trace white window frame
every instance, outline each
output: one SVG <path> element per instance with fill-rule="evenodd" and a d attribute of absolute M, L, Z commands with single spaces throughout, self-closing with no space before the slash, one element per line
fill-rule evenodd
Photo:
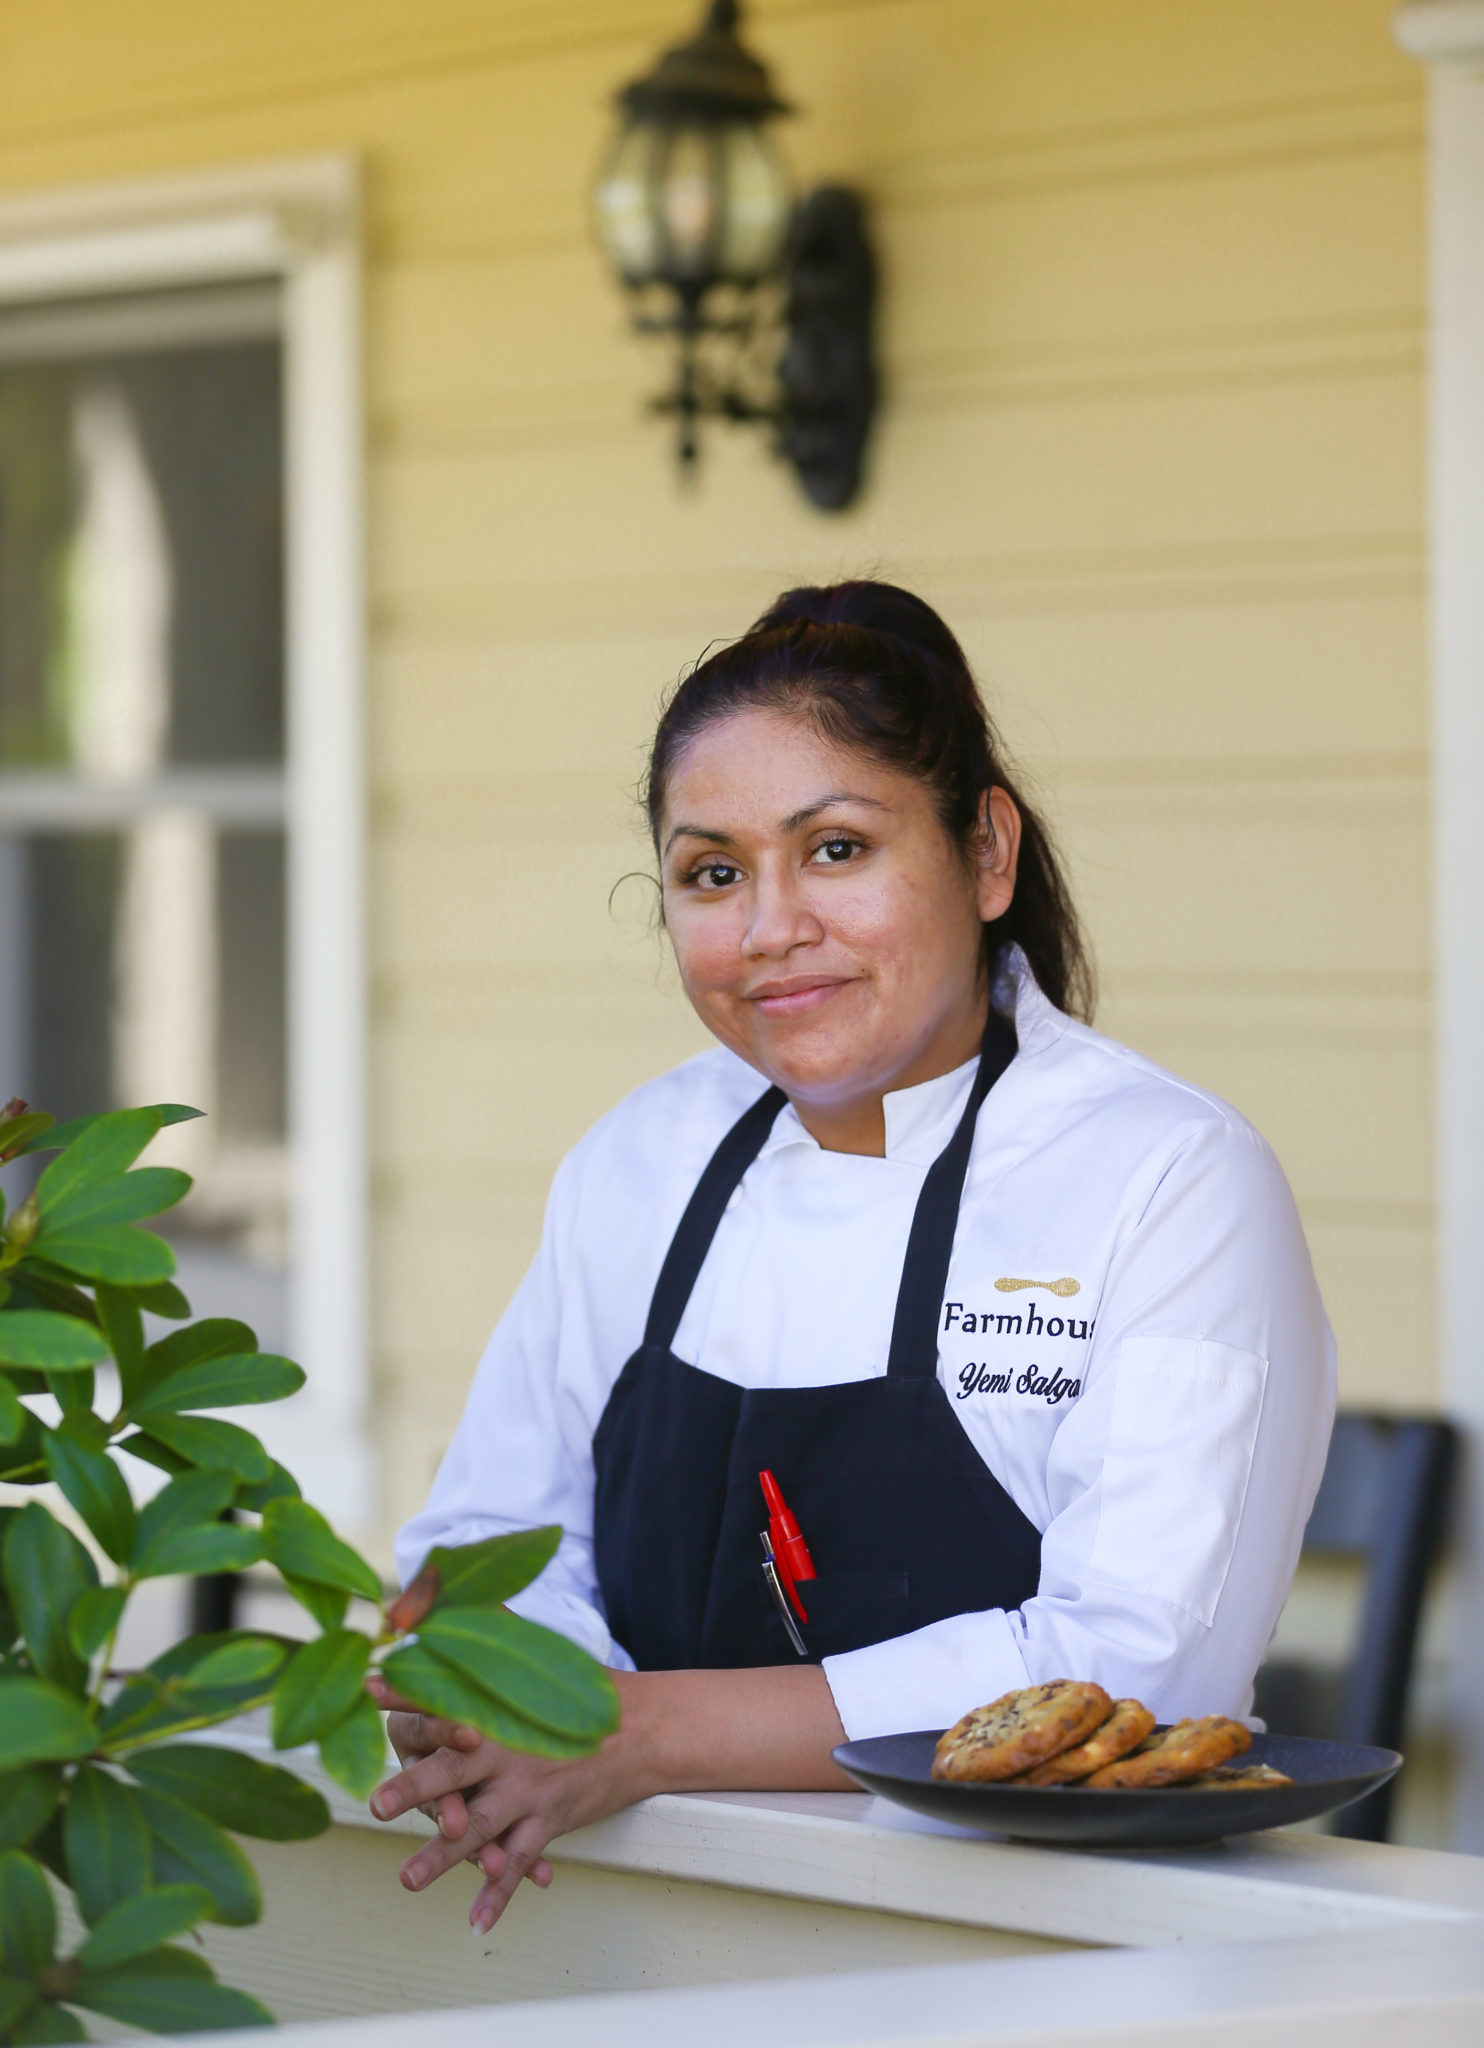
<path fill-rule="evenodd" d="M 1435 988 L 1435 1075 L 1440 1333 L 1446 1399 L 1465 1436 L 1462 1504 L 1455 1531 L 1454 1613 L 1451 1637 L 1453 1728 L 1458 1750 L 1452 1824 L 1455 1847 L 1484 1852 L 1484 1444 L 1484 1324 L 1479 1305 L 1479 1275 L 1484 1272 L 1484 1066 L 1479 1049 L 1484 1006 L 1484 655 L 1484 0 L 1428 0 L 1402 9 L 1393 22 L 1401 47 L 1429 64 L 1429 525 Z"/>
<path fill-rule="evenodd" d="M 288 1132 L 291 1162 L 291 1340 L 310 1378 L 271 1435 L 312 1500 L 344 1528 L 363 1532 L 374 1525 L 376 1493 L 369 1410 L 367 1275 L 366 991 L 363 722 L 364 622 L 360 225 L 360 176 L 354 158 L 327 155 L 0 198 L 0 306 L 254 279 L 276 279 L 282 291 L 286 501 L 286 820 L 288 827 Z"/>

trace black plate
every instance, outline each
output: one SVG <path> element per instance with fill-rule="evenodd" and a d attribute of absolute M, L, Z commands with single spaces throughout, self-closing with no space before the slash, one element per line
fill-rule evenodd
<path fill-rule="evenodd" d="M 1347 1805 L 1388 1780 L 1401 1767 L 1402 1757 L 1392 1750 L 1271 1734 L 1255 1736 L 1243 1762 L 1270 1764 L 1294 1779 L 1293 1785 L 1265 1790 L 1180 1789 L 1096 1791 L 1072 1787 L 1038 1788 L 1001 1783 L 979 1784 L 934 1781 L 929 1774 L 940 1731 L 919 1731 L 844 1743 L 833 1751 L 834 1758 L 863 1788 L 930 1817 L 987 1833 L 1046 1843 L 1092 1847 L 1160 1847 L 1207 1842 L 1227 1836 L 1291 1824 Z"/>

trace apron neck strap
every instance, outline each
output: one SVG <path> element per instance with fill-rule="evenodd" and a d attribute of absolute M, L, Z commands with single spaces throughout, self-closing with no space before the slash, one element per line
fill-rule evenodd
<path fill-rule="evenodd" d="M 937 1368 L 937 1328 L 955 1239 L 960 1202 L 981 1105 L 1017 1053 L 1015 1029 L 991 1008 L 982 1044 L 979 1065 L 962 1117 L 951 1139 L 927 1173 L 913 1217 L 898 1294 L 887 1368 L 888 1377 L 936 1377 Z"/>
<path fill-rule="evenodd" d="M 696 1186 L 675 1233 L 658 1276 L 645 1329 L 644 1344 L 669 1350 L 722 1216 L 731 1197 L 761 1149 L 786 1098 L 782 1090 L 772 1086 L 752 1104 L 721 1141 Z"/>

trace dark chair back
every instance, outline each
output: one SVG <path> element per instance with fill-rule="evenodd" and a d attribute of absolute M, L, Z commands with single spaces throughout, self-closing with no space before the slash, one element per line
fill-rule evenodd
<path fill-rule="evenodd" d="M 1275 1661 L 1259 1671 L 1255 1710 L 1276 1731 L 1400 1749 L 1424 1594 L 1445 1534 L 1457 1433 L 1441 1419 L 1351 1412 L 1337 1416 L 1323 1479 L 1304 1537 L 1304 1554 L 1358 1557 L 1367 1565 L 1360 1624 L 1352 1655 L 1337 1684 L 1311 1667 Z M 1394 1782 L 1336 1816 L 1333 1832 L 1353 1839 L 1387 1840 Z"/>

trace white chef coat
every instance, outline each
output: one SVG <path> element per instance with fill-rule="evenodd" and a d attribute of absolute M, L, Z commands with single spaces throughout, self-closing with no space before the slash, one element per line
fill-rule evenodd
<path fill-rule="evenodd" d="M 1143 1699 L 1158 1716 L 1250 1712 L 1252 1680 L 1286 1597 L 1325 1457 L 1334 1405 L 1335 1351 L 1291 1193 L 1268 1145 L 1234 1109 L 1054 1009 L 1016 950 L 998 978 L 996 1005 L 1013 1011 L 1020 1050 L 980 1110 L 939 1327 L 939 1378 L 973 1447 L 1043 1537 L 1040 1587 L 1019 1609 L 965 1613 L 823 1662 L 848 1737 L 943 1725 L 1009 1689 L 1066 1675 Z M 557 1171 L 539 1254 L 489 1343 L 427 1505 L 399 1534 L 396 1557 L 405 1580 L 431 1547 L 554 1522 L 566 1531 L 554 1561 L 511 1605 L 623 1669 L 632 1661 L 607 1628 L 593 1562 L 593 1435 L 623 1364 L 640 1343 L 656 1275 L 685 1205 L 720 1138 L 763 1088 L 757 1072 L 719 1047 L 640 1087 L 589 1131 Z M 885 1158 L 822 1151 L 787 1105 L 724 1214 L 673 1345 L 677 1356 L 748 1389 L 832 1384 L 883 1376 L 908 1232 L 923 1179 L 963 1113 L 974 1062 L 885 1099 Z"/>

